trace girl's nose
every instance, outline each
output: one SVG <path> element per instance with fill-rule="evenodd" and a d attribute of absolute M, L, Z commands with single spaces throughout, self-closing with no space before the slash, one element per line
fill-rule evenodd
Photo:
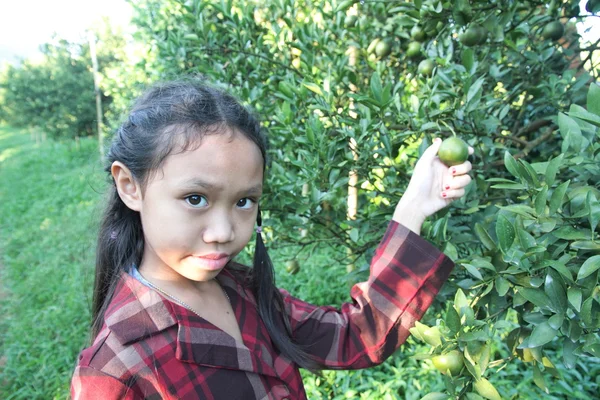
<path fill-rule="evenodd" d="M 215 212 L 207 222 L 203 234 L 203 241 L 206 243 L 225 243 L 233 241 L 235 237 L 234 224 L 231 216 L 225 212 Z"/>

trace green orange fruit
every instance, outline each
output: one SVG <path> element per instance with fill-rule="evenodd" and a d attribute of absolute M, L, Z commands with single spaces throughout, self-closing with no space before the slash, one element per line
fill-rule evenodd
<path fill-rule="evenodd" d="M 462 353 L 457 350 L 453 350 L 448 353 L 436 356 L 432 358 L 432 362 L 435 368 L 444 374 L 450 373 L 451 376 L 457 376 L 461 371 L 464 365 L 464 359 Z"/>
<path fill-rule="evenodd" d="M 391 46 L 389 42 L 385 40 L 381 40 L 381 41 L 377 43 L 374 50 L 376 55 L 381 58 L 382 57 L 388 56 L 391 52 Z"/>
<path fill-rule="evenodd" d="M 464 33 L 460 35 L 459 39 L 464 46 L 470 47 L 479 44 L 483 43 L 487 38 L 487 34 L 486 30 L 482 27 L 473 23 Z"/>
<path fill-rule="evenodd" d="M 358 16 L 354 14 L 346 15 L 344 23 L 347 28 L 351 28 L 356 26 L 358 20 Z"/>
<path fill-rule="evenodd" d="M 381 39 L 380 38 L 377 38 L 373 39 L 367 48 L 367 53 L 370 54 L 374 53 L 376 47 L 381 41 Z"/>
<path fill-rule="evenodd" d="M 421 61 L 418 66 L 418 72 L 420 75 L 428 77 L 432 75 L 435 67 L 435 64 L 433 60 L 429 59 L 424 59 L 426 60 Z"/>
<path fill-rule="evenodd" d="M 422 42 L 425 40 L 426 36 L 425 32 L 423 30 L 420 26 L 416 25 L 411 29 L 411 38 L 416 41 L 418 42 Z"/>
<path fill-rule="evenodd" d="M 443 141 L 438 151 L 438 156 L 443 163 L 448 167 L 464 163 L 468 157 L 468 145 L 461 139 L 455 136 L 453 136 Z"/>
<path fill-rule="evenodd" d="M 589 13 L 596 13 L 600 12 L 600 0 L 589 0 L 586 5 L 585 8 Z"/>
<path fill-rule="evenodd" d="M 413 58 L 418 57 L 421 53 L 421 46 L 420 42 L 416 41 L 412 42 L 410 42 L 407 49 L 406 54 L 409 58 Z"/>
<path fill-rule="evenodd" d="M 541 34 L 544 39 L 548 39 L 556 41 L 560 39 L 564 35 L 565 29 L 563 24 L 558 21 L 553 21 L 544 26 Z"/>
<path fill-rule="evenodd" d="M 291 260 L 286 262 L 286 271 L 291 274 L 294 275 L 301 269 L 297 260 Z"/>

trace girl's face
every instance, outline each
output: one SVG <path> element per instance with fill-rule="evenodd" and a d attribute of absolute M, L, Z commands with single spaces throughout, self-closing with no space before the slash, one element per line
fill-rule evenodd
<path fill-rule="evenodd" d="M 165 159 L 162 167 L 151 177 L 138 203 L 145 240 L 145 245 L 140 271 L 156 278 L 167 280 L 177 280 L 184 278 L 194 281 L 207 281 L 215 278 L 228 262 L 243 249 L 251 238 L 257 215 L 259 199 L 262 193 L 263 171 L 263 159 L 258 146 L 238 132 L 205 135 L 198 149 L 170 155 Z"/>

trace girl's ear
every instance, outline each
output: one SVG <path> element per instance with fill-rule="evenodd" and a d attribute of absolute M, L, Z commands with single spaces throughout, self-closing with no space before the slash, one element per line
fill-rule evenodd
<path fill-rule="evenodd" d="M 115 182 L 116 188 L 120 198 L 125 204 L 129 208 L 134 211 L 141 211 L 142 199 L 142 192 L 140 186 L 133 177 L 129 169 L 122 163 L 116 160 L 111 166 L 111 173 Z"/>

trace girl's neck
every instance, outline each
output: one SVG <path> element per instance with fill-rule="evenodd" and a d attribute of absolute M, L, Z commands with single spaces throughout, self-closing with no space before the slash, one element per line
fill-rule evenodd
<path fill-rule="evenodd" d="M 172 270 L 158 269 L 149 267 L 143 263 L 138 268 L 139 273 L 149 282 L 174 295 L 178 293 L 188 293 L 193 292 L 197 294 L 210 293 L 213 289 L 216 283 L 215 279 L 211 279 L 206 281 L 193 281 L 183 276 Z"/>

